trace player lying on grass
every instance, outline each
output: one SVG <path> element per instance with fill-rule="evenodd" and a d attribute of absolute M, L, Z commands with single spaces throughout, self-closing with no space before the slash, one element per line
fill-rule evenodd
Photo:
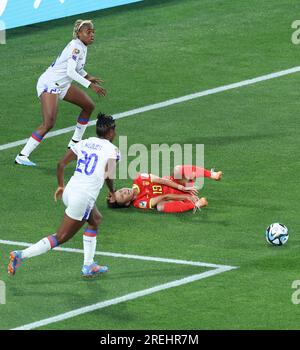
<path fill-rule="evenodd" d="M 14 160 L 16 164 L 28 166 L 35 166 L 36 164 L 28 159 L 30 154 L 36 149 L 50 129 L 54 127 L 57 115 L 58 105 L 58 100 L 63 100 L 80 107 L 81 111 L 78 117 L 76 128 L 68 147 L 81 140 L 87 126 L 90 117 L 94 109 L 94 103 L 89 96 L 76 85 L 72 84 L 73 80 L 86 88 L 92 89 L 96 94 L 105 96 L 106 92 L 100 85 L 102 80 L 88 74 L 84 69 L 86 61 L 88 46 L 92 44 L 94 40 L 94 26 L 91 20 L 76 20 L 73 32 L 73 38 L 58 57 L 40 77 L 37 83 L 37 94 L 41 103 L 43 118 L 42 124 L 34 131 L 24 147 Z"/>
<path fill-rule="evenodd" d="M 102 217 L 95 204 L 100 191 L 105 181 L 110 191 L 113 191 L 113 178 L 116 162 L 120 156 L 118 149 L 111 143 L 115 136 L 115 123 L 113 118 L 99 113 L 96 127 L 96 132 L 98 137 L 91 137 L 78 143 L 71 147 L 59 163 L 57 169 L 58 188 L 55 193 L 55 200 L 62 197 L 64 203 L 66 207 L 65 214 L 61 224 L 55 234 L 47 236 L 35 244 L 24 250 L 20 251 L 12 251 L 10 254 L 10 261 L 8 265 L 8 274 L 14 275 L 18 267 L 23 260 L 45 253 L 59 245 L 63 244 L 74 236 L 87 221 L 88 224 L 83 233 L 84 259 L 84 264 L 82 268 L 82 276 L 89 277 L 108 271 L 108 267 L 99 265 L 93 260 L 95 254 L 98 229 Z M 74 174 L 65 187 L 64 184 L 64 169 L 66 165 L 77 158 L 77 164 Z"/>
<path fill-rule="evenodd" d="M 131 204 L 135 207 L 141 209 L 152 209 L 156 208 L 159 211 L 167 213 L 174 213 L 183 212 L 191 210 L 195 211 L 200 208 L 208 205 L 206 198 L 198 198 L 197 194 L 198 192 L 194 186 L 196 178 L 203 176 L 217 181 L 222 179 L 222 171 L 214 172 L 192 165 L 182 165 L 175 167 L 173 176 L 161 178 L 151 174 L 140 174 L 134 179 L 132 188 L 123 188 L 110 195 L 107 201 L 109 207 L 114 208 L 129 207 Z"/>

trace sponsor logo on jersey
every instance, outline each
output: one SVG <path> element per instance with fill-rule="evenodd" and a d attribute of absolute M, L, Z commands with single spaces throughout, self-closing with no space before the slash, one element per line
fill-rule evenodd
<path fill-rule="evenodd" d="M 139 203 L 139 207 L 142 208 L 146 208 L 147 206 L 147 202 L 145 201 L 140 201 Z"/>
<path fill-rule="evenodd" d="M 75 61 L 77 61 L 77 56 L 80 52 L 80 50 L 75 48 L 74 50 L 73 48 L 72 55 L 72 59 Z"/>

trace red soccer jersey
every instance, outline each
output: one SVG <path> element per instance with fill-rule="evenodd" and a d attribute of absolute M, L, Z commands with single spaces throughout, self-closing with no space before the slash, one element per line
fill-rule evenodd
<path fill-rule="evenodd" d="M 161 195 L 173 193 L 174 194 L 181 194 L 184 192 L 159 184 L 152 181 L 152 174 L 142 173 L 135 178 L 133 182 L 133 188 L 137 188 L 138 192 L 137 198 L 133 202 L 133 206 L 140 209 L 153 209 L 151 201 L 154 198 Z M 171 177 L 165 177 L 173 181 L 176 181 Z"/>

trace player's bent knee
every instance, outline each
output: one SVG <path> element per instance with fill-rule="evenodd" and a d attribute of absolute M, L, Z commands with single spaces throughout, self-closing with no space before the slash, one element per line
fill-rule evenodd
<path fill-rule="evenodd" d="M 92 101 L 90 105 L 91 110 L 93 111 L 95 108 L 96 107 L 94 102 Z"/>
<path fill-rule="evenodd" d="M 84 105 L 84 110 L 88 113 L 90 114 L 94 111 L 95 107 L 95 105 L 92 101 L 89 103 L 85 106 Z"/>

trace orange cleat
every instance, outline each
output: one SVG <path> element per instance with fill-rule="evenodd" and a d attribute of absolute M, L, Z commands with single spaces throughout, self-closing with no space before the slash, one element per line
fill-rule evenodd
<path fill-rule="evenodd" d="M 12 251 L 10 254 L 10 261 L 8 265 L 7 270 L 8 274 L 12 276 L 15 275 L 16 271 L 20 264 L 22 260 L 21 256 L 21 252 L 19 251 Z"/>

